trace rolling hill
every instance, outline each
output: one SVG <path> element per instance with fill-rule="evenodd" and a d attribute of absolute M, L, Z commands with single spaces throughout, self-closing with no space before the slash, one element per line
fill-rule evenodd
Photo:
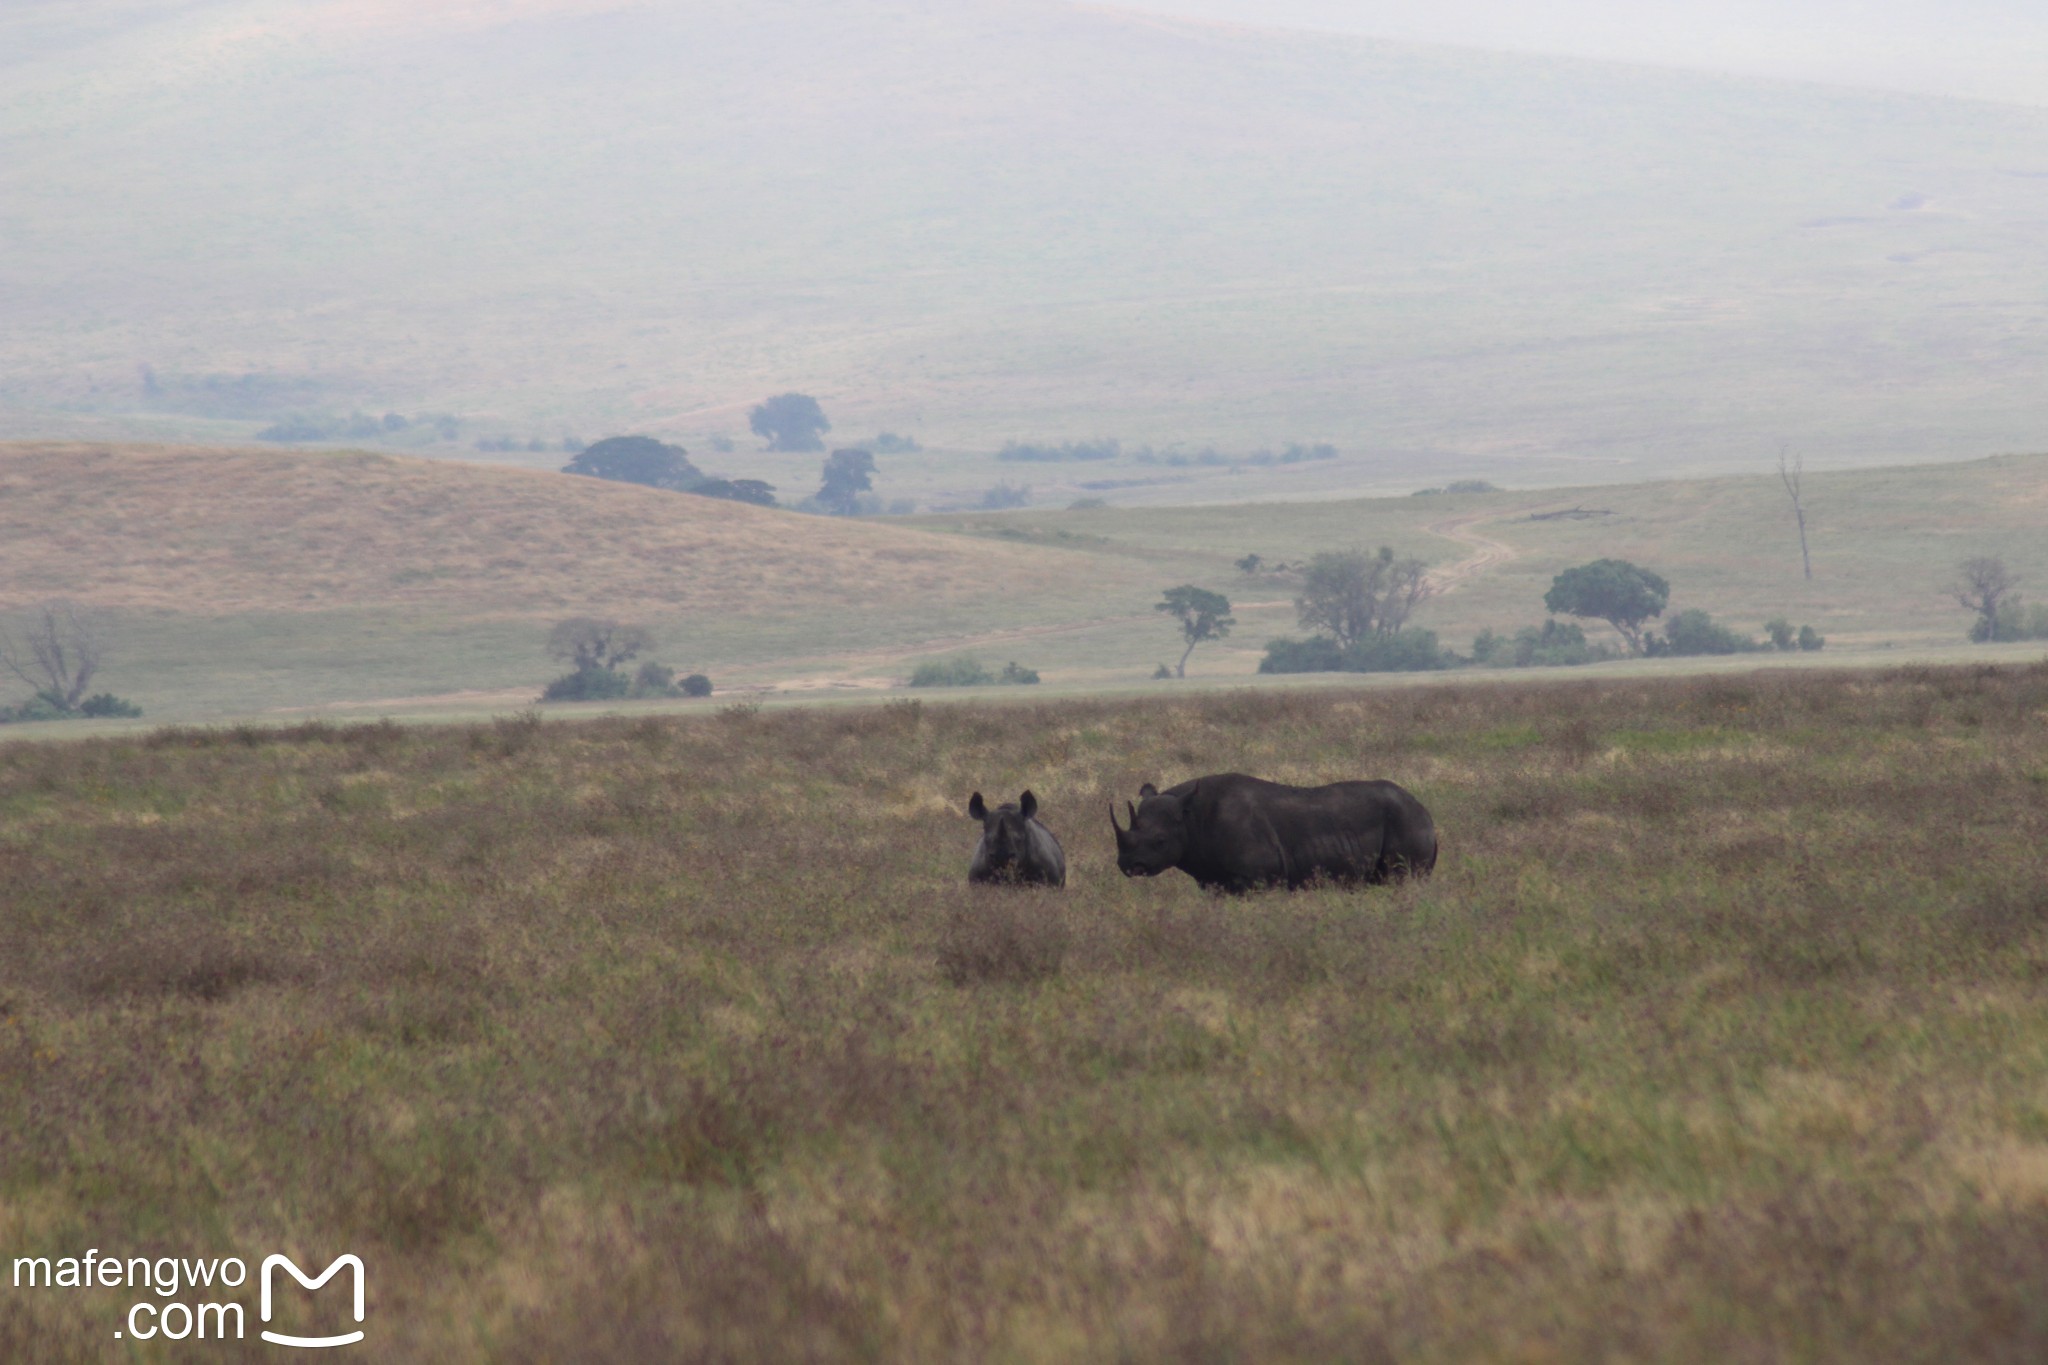
<path fill-rule="evenodd" d="M 209 719 L 338 706 L 376 713 L 520 708 L 559 667 L 542 653 L 549 625 L 569 615 L 606 614 L 650 627 L 661 662 L 710 673 L 720 687 L 798 694 L 899 685 L 919 661 L 965 652 L 1040 669 L 1049 691 L 1138 687 L 1179 650 L 1174 623 L 1154 610 L 1163 588 L 1187 581 L 1229 594 L 1236 631 L 1193 656 L 1191 682 L 1233 685 L 1251 680 L 1267 640 L 1295 632 L 1295 574 L 1240 571 L 1245 554 L 1291 565 L 1320 550 L 1388 545 L 1425 559 L 1438 590 L 1414 621 L 1463 651 L 1477 632 L 1537 624 L 1550 578 L 1569 565 L 1611 555 L 1639 562 L 1672 581 L 1671 610 L 1698 607 L 1752 635 L 1773 615 L 1816 626 L 1831 642 L 1821 663 L 2041 653 L 2039 644 L 1982 651 L 1962 643 L 1969 618 L 1942 589 L 1963 557 L 2000 554 L 2037 597 L 2048 567 L 2039 527 L 2048 508 L 2048 455 L 1807 475 L 1814 578 L 1805 581 L 1783 492 L 1772 474 L 1554 490 L 1195 507 L 1085 508 L 847 522 L 569 476 L 381 454 L 19 444 L 0 446 L 0 622 L 47 597 L 73 597 L 105 613 L 114 631 L 106 685 L 145 704 L 151 719 Z M 1605 665 L 1609 669 L 1700 667 L 1677 659 Z"/>
<path fill-rule="evenodd" d="M 2048 359 L 2048 111 L 1297 33 L 1218 28 L 1047 0 L 697 0 L 677 6 L 590 0 L 406 7 L 377 0 L 198 0 L 148 7 L 103 1 L 0 11 L 0 124 L 0 434 L 237 440 L 292 414 L 424 416 L 396 440 L 432 453 L 642 429 L 686 440 L 744 435 L 747 406 L 786 387 L 818 394 L 844 434 L 912 430 L 935 450 L 989 450 L 1009 438 L 1103 437 L 1234 450 L 1315 439 L 1424 468 L 1507 460 L 1529 481 L 1579 482 L 1595 467 L 1627 479 L 1750 463 L 1788 441 L 1820 465 L 1954 458 L 2036 446 L 2047 418 L 2037 379 Z"/>

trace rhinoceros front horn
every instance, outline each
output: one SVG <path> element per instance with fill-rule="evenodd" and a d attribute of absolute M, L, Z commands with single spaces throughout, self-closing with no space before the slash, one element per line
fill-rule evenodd
<path fill-rule="evenodd" d="M 1120 850 L 1127 844 L 1129 837 L 1127 830 L 1119 826 L 1116 818 L 1113 801 L 1109 807 L 1112 829 L 1115 834 L 1118 846 Z"/>

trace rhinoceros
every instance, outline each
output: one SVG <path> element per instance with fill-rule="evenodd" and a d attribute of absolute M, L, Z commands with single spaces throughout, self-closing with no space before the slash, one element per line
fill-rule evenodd
<path fill-rule="evenodd" d="M 1202 776 L 1159 793 L 1149 782 L 1141 790 L 1142 804 L 1128 804 L 1130 828 L 1118 827 L 1112 806 L 1120 869 L 1128 876 L 1153 876 L 1175 867 L 1187 873 L 1203 887 L 1238 893 L 1270 884 L 1298 888 L 1319 877 L 1340 883 L 1375 884 L 1432 871 L 1437 857 L 1437 835 L 1429 812 L 1412 794 L 1391 781 L 1343 781 L 1319 787 L 1295 787 L 1235 773 Z"/>
<path fill-rule="evenodd" d="M 968 815 L 982 822 L 983 833 L 970 862 L 969 879 L 972 883 L 1038 884 L 1056 887 L 1064 886 L 1065 864 L 1062 848 L 1049 830 L 1035 818 L 1037 802 L 1033 792 L 1025 790 L 1017 803 L 1007 803 L 990 808 L 977 790 L 968 803 Z"/>

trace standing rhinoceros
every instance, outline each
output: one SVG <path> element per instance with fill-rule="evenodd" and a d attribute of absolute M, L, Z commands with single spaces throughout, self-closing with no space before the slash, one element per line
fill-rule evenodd
<path fill-rule="evenodd" d="M 1433 870 L 1438 842 L 1430 814 L 1412 794 L 1390 781 L 1346 781 L 1313 788 L 1289 786 L 1235 773 L 1203 776 L 1159 793 L 1149 782 L 1141 790 L 1142 804 L 1130 807 L 1130 829 L 1115 826 L 1119 868 L 1128 876 L 1153 876 L 1176 866 L 1203 886 L 1236 893 L 1276 883 L 1295 889 L 1319 877 L 1339 882 L 1373 884 Z"/>
<path fill-rule="evenodd" d="M 970 798 L 967 814 L 983 823 L 983 833 L 970 862 L 969 880 L 976 883 L 1042 884 L 1057 887 L 1064 886 L 1065 864 L 1061 846 L 1049 830 L 1035 818 L 1037 802 L 1033 792 L 1025 790 L 1017 803 L 988 808 L 978 790 Z"/>

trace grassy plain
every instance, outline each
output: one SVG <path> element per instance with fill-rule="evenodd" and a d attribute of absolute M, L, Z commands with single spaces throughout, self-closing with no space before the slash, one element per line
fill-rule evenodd
<path fill-rule="evenodd" d="M 721 688 L 774 689 L 778 695 L 873 694 L 905 680 L 919 661 L 963 652 L 1040 669 L 1049 690 L 1137 687 L 1180 652 L 1175 624 L 1152 609 L 1166 585 L 1190 581 L 1230 595 L 1238 623 L 1230 639 L 1198 648 L 1189 665 L 1198 678 L 1250 681 L 1267 639 L 1295 631 L 1295 575 L 1238 571 L 1245 553 L 1296 565 L 1315 551 L 1387 544 L 1425 559 L 1442 590 L 1415 618 L 1461 651 L 1478 631 L 1535 625 L 1550 578 L 1569 564 L 1616 554 L 1662 572 L 1673 582 L 1672 610 L 1698 606 L 1750 633 L 1775 614 L 1816 626 L 1831 643 L 1812 663 L 1895 660 L 1963 650 L 1969 616 L 1941 590 L 1965 556 L 2000 553 L 2031 592 L 2048 580 L 2048 456 L 2007 456 L 1961 464 L 1809 473 L 1806 492 L 1816 577 L 1800 577 L 1793 521 L 1775 475 L 1494 493 L 965 513 L 856 521 L 798 515 L 553 474 L 388 455 L 24 443 L 0 446 L 0 621 L 48 596 L 71 596 L 109 614 L 113 629 L 104 685 L 143 704 L 152 720 L 215 720 L 335 707 L 398 714 L 519 710 L 558 668 L 542 651 L 549 626 L 570 614 L 612 615 L 651 627 L 661 662 L 708 673 Z M 1601 514 L 1583 519 L 1531 519 L 1576 507 Z"/>
<path fill-rule="evenodd" d="M 0 749 L 0 1251 L 23 1255 L 362 1255 L 369 1275 L 366 1358 L 385 1360 L 2040 1360 L 2048 1337 L 2048 666 L 2039 666 L 1220 693 L 1159 699 L 751 710 L 567 724 L 519 716 L 477 726 L 182 730 Z M 1434 809 L 1445 849 L 1436 878 L 1400 889 L 1207 899 L 1182 877 L 1131 883 L 1117 876 L 1103 809 L 1138 785 L 1227 768 L 1301 782 L 1370 774 L 1403 781 Z M 1060 895 L 969 890 L 964 797 L 1031 786 L 1068 851 L 1072 884 Z M 142 1357 L 113 1335 L 135 1292 L 0 1289 L 0 1356 L 51 1362 Z M 221 1359 L 192 1342 L 149 1359 Z"/>

